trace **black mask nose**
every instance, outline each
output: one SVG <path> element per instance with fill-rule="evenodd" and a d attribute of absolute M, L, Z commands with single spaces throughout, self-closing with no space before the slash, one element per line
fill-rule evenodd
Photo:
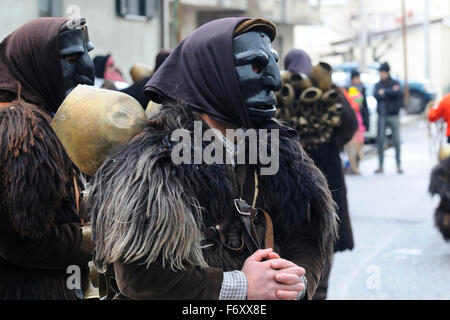
<path fill-rule="evenodd" d="M 95 81 L 95 75 L 94 66 L 93 62 L 88 53 L 84 53 L 79 59 L 75 70 L 74 82 L 77 84 L 92 85 L 94 85 Z"/>
<path fill-rule="evenodd" d="M 262 79 L 264 87 L 268 90 L 270 91 L 274 91 L 276 92 L 281 90 L 282 86 L 282 81 L 279 69 L 274 59 L 272 57 L 270 60 L 264 71 Z"/>

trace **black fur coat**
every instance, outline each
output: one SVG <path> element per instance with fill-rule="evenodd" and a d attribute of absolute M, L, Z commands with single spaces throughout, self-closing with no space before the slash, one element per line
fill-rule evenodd
<path fill-rule="evenodd" d="M 74 291 L 68 289 L 66 282 L 70 274 L 66 273 L 69 266 L 74 265 L 79 266 L 83 274 L 91 257 L 90 253 L 81 249 L 81 240 L 82 236 L 80 220 L 76 211 L 74 196 L 73 166 L 71 162 L 50 126 L 51 119 L 43 109 L 23 101 L 14 101 L 9 105 L 0 108 L 0 198 L 1 205 L 0 214 L 0 300 L 77 299 Z M 86 284 L 81 278 L 82 286 Z"/>
<path fill-rule="evenodd" d="M 350 216 L 347 198 L 347 191 L 340 153 L 343 146 L 349 142 L 353 137 L 358 128 L 358 124 L 356 115 L 352 108 L 344 96 L 340 94 L 343 108 L 341 117 L 342 123 L 339 127 L 335 128 L 330 140 L 326 143 L 318 144 L 314 149 L 307 149 L 307 153 L 314 161 L 317 166 L 323 173 L 327 179 L 333 198 L 337 205 L 337 213 L 339 217 L 339 238 L 335 247 L 336 252 L 354 249 L 354 242 Z"/>
<path fill-rule="evenodd" d="M 170 138 L 175 130 L 184 128 L 190 138 L 194 128 L 195 113 L 181 107 L 168 106 L 152 119 L 152 124 L 130 142 L 114 149 L 96 174 L 90 193 L 93 235 L 96 247 L 96 260 L 108 264 L 114 264 L 118 286 L 122 294 L 132 299 L 218 299 L 223 271 L 240 270 L 251 253 L 245 249 L 239 252 L 228 249 L 240 247 L 243 228 L 234 208 L 234 199 L 240 197 L 237 171 L 243 168 L 247 173 L 245 190 L 252 189 L 249 196 L 243 196 L 251 203 L 255 185 L 252 167 L 233 167 L 222 164 L 174 164 L 170 156 L 178 143 Z M 295 139 L 280 137 L 280 169 L 275 176 L 258 176 L 258 194 L 256 206 L 268 212 L 273 222 L 276 251 L 283 257 L 290 260 L 305 268 L 308 281 L 307 297 L 312 298 L 322 274 L 322 269 L 326 258 L 332 253 L 337 231 L 335 208 L 325 178 Z M 221 231 L 224 241 L 216 233 L 217 228 Z M 257 226 L 265 222 L 256 220 Z M 203 122 L 203 130 L 209 128 Z"/>
<path fill-rule="evenodd" d="M 435 212 L 435 224 L 443 236 L 446 241 L 450 241 L 450 158 L 447 158 L 435 167 L 432 172 L 429 190 L 432 195 L 440 195 L 441 201 L 438 207 Z"/>

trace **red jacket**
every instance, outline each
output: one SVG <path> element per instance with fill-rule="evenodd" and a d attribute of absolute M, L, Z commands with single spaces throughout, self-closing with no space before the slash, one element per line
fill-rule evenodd
<path fill-rule="evenodd" d="M 430 122 L 434 122 L 442 118 L 446 121 L 447 125 L 447 137 L 450 137 L 450 94 L 446 94 L 439 104 L 437 108 L 431 108 L 428 115 L 429 119 Z"/>

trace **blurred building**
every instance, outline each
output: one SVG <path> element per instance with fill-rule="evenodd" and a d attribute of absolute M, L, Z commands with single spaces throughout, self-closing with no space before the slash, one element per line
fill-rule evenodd
<path fill-rule="evenodd" d="M 179 0 L 178 5 L 177 12 L 181 13 L 178 18 L 179 20 L 178 29 L 178 40 L 183 39 L 201 25 L 209 21 L 216 19 L 233 16 L 252 17 L 263 17 L 271 20 L 277 25 L 278 31 L 278 36 L 273 45 L 282 59 L 294 46 L 294 29 L 295 25 L 306 25 L 317 24 L 320 22 L 318 2 L 307 0 Z M 171 14 L 173 14 L 175 1 L 171 0 L 170 5 Z M 174 31 L 172 22 L 171 27 L 172 32 Z"/>
<path fill-rule="evenodd" d="M 322 0 L 320 13 L 321 23 L 316 26 L 301 26 L 296 28 L 295 45 L 307 49 L 315 60 L 323 59 L 333 64 L 351 61 L 364 62 L 368 65 L 375 61 L 380 62 L 389 61 L 392 67 L 392 71 L 401 78 L 405 77 L 402 29 L 402 6 L 400 0 L 380 0 L 376 1 L 362 0 Z M 450 47 L 450 1 L 434 0 L 405 0 L 407 52 L 407 68 L 409 80 L 429 79 L 439 94 L 450 92 L 450 61 L 448 54 Z"/>
<path fill-rule="evenodd" d="M 278 25 L 279 35 L 274 45 L 282 57 L 294 46 L 294 26 L 301 24 L 319 24 L 319 8 L 316 1 L 306 0 L 104 0 L 100 1 L 78 0 L 30 0 L 26 1 L 8 0 L 0 0 L 0 40 L 26 22 L 34 18 L 48 16 L 86 17 L 88 22 L 91 40 L 97 48 L 92 52 L 92 56 L 111 54 L 115 58 L 116 64 L 130 81 L 128 71 L 133 64 L 140 62 L 153 67 L 156 54 L 160 49 L 173 47 L 198 27 L 210 20 L 232 16 L 264 17 L 272 20 Z"/>
<path fill-rule="evenodd" d="M 133 1 L 127 0 L 104 0 L 100 1 L 78 0 L 30 0 L 26 1 L 8 0 L 0 0 L 0 39 L 2 39 L 12 31 L 33 18 L 49 16 L 85 17 L 88 23 L 90 38 L 96 47 L 91 56 L 110 54 L 114 57 L 116 64 L 129 81 L 129 69 L 134 63 L 141 62 L 153 67 L 155 56 L 162 46 L 161 33 L 162 28 L 161 9 L 162 1 L 156 0 Z"/>

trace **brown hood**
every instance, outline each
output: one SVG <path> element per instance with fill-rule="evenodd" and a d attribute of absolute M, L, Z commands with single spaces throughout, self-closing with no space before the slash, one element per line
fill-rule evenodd
<path fill-rule="evenodd" d="M 60 61 L 59 46 L 59 41 L 58 36 L 61 28 L 68 18 L 38 18 L 27 23 L 12 33 L 1 42 L 0 47 L 0 90 L 12 92 L 18 94 L 18 81 L 22 88 L 21 93 L 21 97 L 33 103 L 40 105 L 52 112 L 56 111 L 64 98 L 63 77 Z"/>

